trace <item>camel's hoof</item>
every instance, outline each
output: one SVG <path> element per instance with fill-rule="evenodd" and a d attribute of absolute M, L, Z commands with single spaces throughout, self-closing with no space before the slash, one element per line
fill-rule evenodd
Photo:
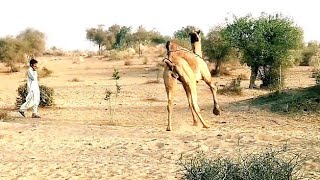
<path fill-rule="evenodd" d="M 167 131 L 171 131 L 172 129 L 168 127 L 166 130 Z"/>
<path fill-rule="evenodd" d="M 198 126 L 198 122 L 194 122 L 193 125 L 194 126 Z"/>
<path fill-rule="evenodd" d="M 213 110 L 213 114 L 218 115 L 222 114 L 221 113 L 221 112 L 220 108 L 216 108 L 216 106 Z"/>
<path fill-rule="evenodd" d="M 207 128 L 206 129 L 211 127 L 207 125 L 203 125 L 203 128 Z"/>

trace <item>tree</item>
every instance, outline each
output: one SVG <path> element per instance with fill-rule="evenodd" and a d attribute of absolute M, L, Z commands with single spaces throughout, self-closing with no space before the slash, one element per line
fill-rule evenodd
<path fill-rule="evenodd" d="M 17 37 L 17 39 L 23 41 L 24 45 L 25 51 L 29 59 L 41 55 L 45 50 L 45 34 L 37 30 L 31 28 L 27 28 L 27 29 L 21 32 Z"/>
<path fill-rule="evenodd" d="M 91 40 L 94 44 L 98 45 L 98 54 L 101 55 L 103 45 L 105 45 L 108 40 L 107 35 L 108 37 L 108 35 L 107 31 L 103 30 L 103 25 L 98 25 L 98 28 L 91 28 L 86 30 L 86 37 L 90 42 Z"/>
<path fill-rule="evenodd" d="M 124 48 L 125 44 L 128 46 L 129 42 L 130 43 L 128 38 L 131 32 L 131 28 L 132 27 L 122 26 L 119 31 L 116 35 L 116 39 L 115 43 L 113 47 L 117 49 L 121 49 Z"/>
<path fill-rule="evenodd" d="M 308 66 L 310 61 L 313 56 L 317 54 L 317 52 L 319 52 L 320 51 L 319 47 L 318 42 L 314 41 L 309 41 L 311 42 L 308 42 L 307 46 L 303 48 L 302 55 L 302 60 L 300 64 L 300 65 L 307 66 Z"/>
<path fill-rule="evenodd" d="M 282 78 L 283 76 L 283 69 L 288 62 L 290 50 L 297 48 L 302 44 L 303 32 L 300 27 L 296 26 L 292 20 L 279 14 L 269 15 L 262 13 L 259 18 L 254 18 L 249 15 L 239 18 L 235 18 L 232 23 L 227 24 L 226 32 L 224 30 L 224 37 L 229 40 L 234 47 L 238 48 L 242 55 L 242 63 L 244 63 L 251 67 L 250 88 L 255 87 L 255 80 L 259 70 L 261 71 L 263 86 L 266 86 L 270 88 L 280 88 L 283 84 Z"/>
<path fill-rule="evenodd" d="M 151 37 L 150 38 L 150 34 L 143 26 L 139 26 L 136 32 L 132 34 L 132 40 L 134 43 L 138 43 L 139 48 L 138 48 L 139 53 L 138 53 L 140 58 L 141 54 L 142 56 L 141 45 L 142 44 L 148 43 L 146 42 L 149 41 Z"/>
<path fill-rule="evenodd" d="M 190 37 L 189 33 L 196 30 L 200 30 L 199 29 L 193 26 L 185 26 L 187 27 L 182 27 L 181 29 L 174 32 L 174 37 L 173 42 L 174 42 L 183 47 L 189 49 L 191 49 L 190 38 Z M 204 38 L 204 36 L 201 30 L 201 35 L 203 40 Z"/>
<path fill-rule="evenodd" d="M 183 27 L 179 30 L 174 32 L 174 37 L 180 39 L 189 39 L 190 35 L 189 37 L 189 33 L 195 30 L 197 30 L 197 28 L 193 26 L 185 26 L 187 27 Z"/>
<path fill-rule="evenodd" d="M 22 41 L 12 37 L 7 37 L 5 38 L 0 38 L 0 62 L 2 62 L 4 63 L 11 68 L 12 72 L 13 70 L 14 67 L 15 69 L 15 63 L 18 62 L 24 62 L 25 58 L 24 44 Z"/>
<path fill-rule="evenodd" d="M 230 42 L 226 40 L 223 36 L 223 32 L 227 28 L 220 26 L 218 26 L 210 30 L 203 41 L 203 46 L 204 54 L 209 58 L 211 62 L 215 62 L 216 67 L 213 74 L 219 76 L 222 63 L 230 59 L 230 53 L 232 49 Z"/>

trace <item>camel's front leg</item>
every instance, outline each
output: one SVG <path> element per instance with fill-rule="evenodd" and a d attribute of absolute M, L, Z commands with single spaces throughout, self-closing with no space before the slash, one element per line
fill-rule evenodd
<path fill-rule="evenodd" d="M 167 108 L 168 115 L 167 120 L 168 120 L 167 131 L 171 131 L 172 129 L 171 122 L 172 118 L 173 104 L 174 96 L 177 84 L 177 80 L 174 78 L 172 76 L 170 71 L 166 71 L 168 72 L 164 72 L 164 82 L 166 89 L 168 101 Z"/>
<path fill-rule="evenodd" d="M 213 112 L 213 114 L 218 115 L 222 114 L 221 113 L 220 106 L 219 108 L 217 97 L 217 88 L 213 83 L 212 78 L 208 79 L 210 80 L 205 80 L 206 84 L 209 86 L 212 93 L 214 105 Z"/>

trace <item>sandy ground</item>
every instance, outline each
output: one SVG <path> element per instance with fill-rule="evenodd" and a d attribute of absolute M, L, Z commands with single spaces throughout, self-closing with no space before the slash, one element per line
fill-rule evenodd
<path fill-rule="evenodd" d="M 181 154 L 188 157 L 199 151 L 203 151 L 209 154 L 232 158 L 238 156 L 239 152 L 251 152 L 270 147 L 276 148 L 287 144 L 292 151 L 301 153 L 308 158 L 303 166 L 306 178 L 315 179 L 320 179 L 320 118 L 306 116 L 298 119 L 275 114 L 263 109 L 255 109 L 242 101 L 269 92 L 258 90 L 247 90 L 248 80 L 243 81 L 244 96 L 231 96 L 219 95 L 219 101 L 223 111 L 221 116 L 213 116 L 212 111 L 212 99 L 210 91 L 202 81 L 198 84 L 199 103 L 203 117 L 212 127 L 204 130 L 201 126 L 192 126 L 192 117 L 187 105 L 185 94 L 180 84 L 175 101 L 173 120 L 173 132 L 166 132 L 166 95 L 162 78 L 160 83 L 153 83 L 157 78 L 156 64 L 161 61 L 161 57 L 148 57 L 150 63 L 143 65 L 144 59 L 132 59 L 132 66 L 124 66 L 124 60 L 111 61 L 106 59 L 90 58 L 84 58 L 84 62 L 79 62 L 77 57 L 40 57 L 40 67 L 46 67 L 54 72 L 50 77 L 40 79 L 40 83 L 55 89 L 55 106 L 51 108 L 40 108 L 41 119 L 30 119 L 31 112 L 27 112 L 27 118 L 21 118 L 14 107 L 18 86 L 22 84 L 25 78 L 25 68 L 20 72 L 11 74 L 5 73 L 5 68 L 1 65 L 0 108 L 9 112 L 11 120 L 6 122 L 0 122 L 0 179 L 179 179 L 181 175 L 179 161 Z M 310 78 L 311 72 L 310 67 L 299 67 L 290 69 L 287 80 L 287 87 L 306 87 L 314 84 L 314 79 Z M 104 100 L 106 87 L 115 91 L 115 81 L 111 78 L 114 67 L 119 69 L 121 78 L 118 82 L 121 87 L 121 91 L 118 97 L 111 96 L 112 106 L 115 113 L 111 117 L 109 102 Z M 230 82 L 232 78 L 242 73 L 249 74 L 248 69 L 240 67 L 233 70 L 233 76 L 215 78 L 219 86 Z M 75 77 L 80 82 L 72 82 Z"/>

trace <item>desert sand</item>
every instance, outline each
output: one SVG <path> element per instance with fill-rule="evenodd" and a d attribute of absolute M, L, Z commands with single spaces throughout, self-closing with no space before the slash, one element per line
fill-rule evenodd
<path fill-rule="evenodd" d="M 298 118 L 290 117 L 270 112 L 268 107 L 258 109 L 249 105 L 246 100 L 269 92 L 265 90 L 248 90 L 249 80 L 243 80 L 244 95 L 240 96 L 219 95 L 218 97 L 222 112 L 221 116 L 212 115 L 212 97 L 209 88 L 201 81 L 198 86 L 199 105 L 204 118 L 211 126 L 208 130 L 198 126 L 192 126 L 192 118 L 182 86 L 180 85 L 176 95 L 173 116 L 173 132 L 165 131 L 167 123 L 167 113 L 166 109 L 167 101 L 165 89 L 162 79 L 157 84 L 157 65 L 162 59 L 158 53 L 152 53 L 145 55 L 149 62 L 143 65 L 144 58 L 134 58 L 131 65 L 124 65 L 124 60 L 112 60 L 105 58 L 89 57 L 79 61 L 79 57 L 39 57 L 39 66 L 48 68 L 53 71 L 51 76 L 39 79 L 41 84 L 54 88 L 55 107 L 39 109 L 42 119 L 31 119 L 31 110 L 26 114 L 28 118 L 22 118 L 15 109 L 15 102 L 17 95 L 17 88 L 24 82 L 26 69 L 16 73 L 6 73 L 6 68 L 1 64 L 0 106 L 0 110 L 8 111 L 11 119 L 0 123 L 0 179 L 177 179 L 181 178 L 181 167 L 178 163 L 181 155 L 188 157 L 200 151 L 216 156 L 229 157 L 234 157 L 241 153 L 252 152 L 269 147 L 277 148 L 287 144 L 291 151 L 301 153 L 307 157 L 303 166 L 305 177 L 312 179 L 320 179 L 320 117 L 312 116 L 305 116 Z M 287 80 L 287 87 L 307 87 L 314 84 L 310 67 L 296 67 L 289 70 Z M 114 113 L 113 118 L 110 114 L 109 102 L 104 99 L 106 87 L 115 91 L 115 81 L 111 78 L 114 68 L 119 69 L 120 75 L 118 82 L 122 89 L 114 103 L 115 95 L 111 97 Z M 218 86 L 225 85 L 238 75 L 242 73 L 249 75 L 249 69 L 241 66 L 233 66 L 232 75 L 215 78 Z"/>

